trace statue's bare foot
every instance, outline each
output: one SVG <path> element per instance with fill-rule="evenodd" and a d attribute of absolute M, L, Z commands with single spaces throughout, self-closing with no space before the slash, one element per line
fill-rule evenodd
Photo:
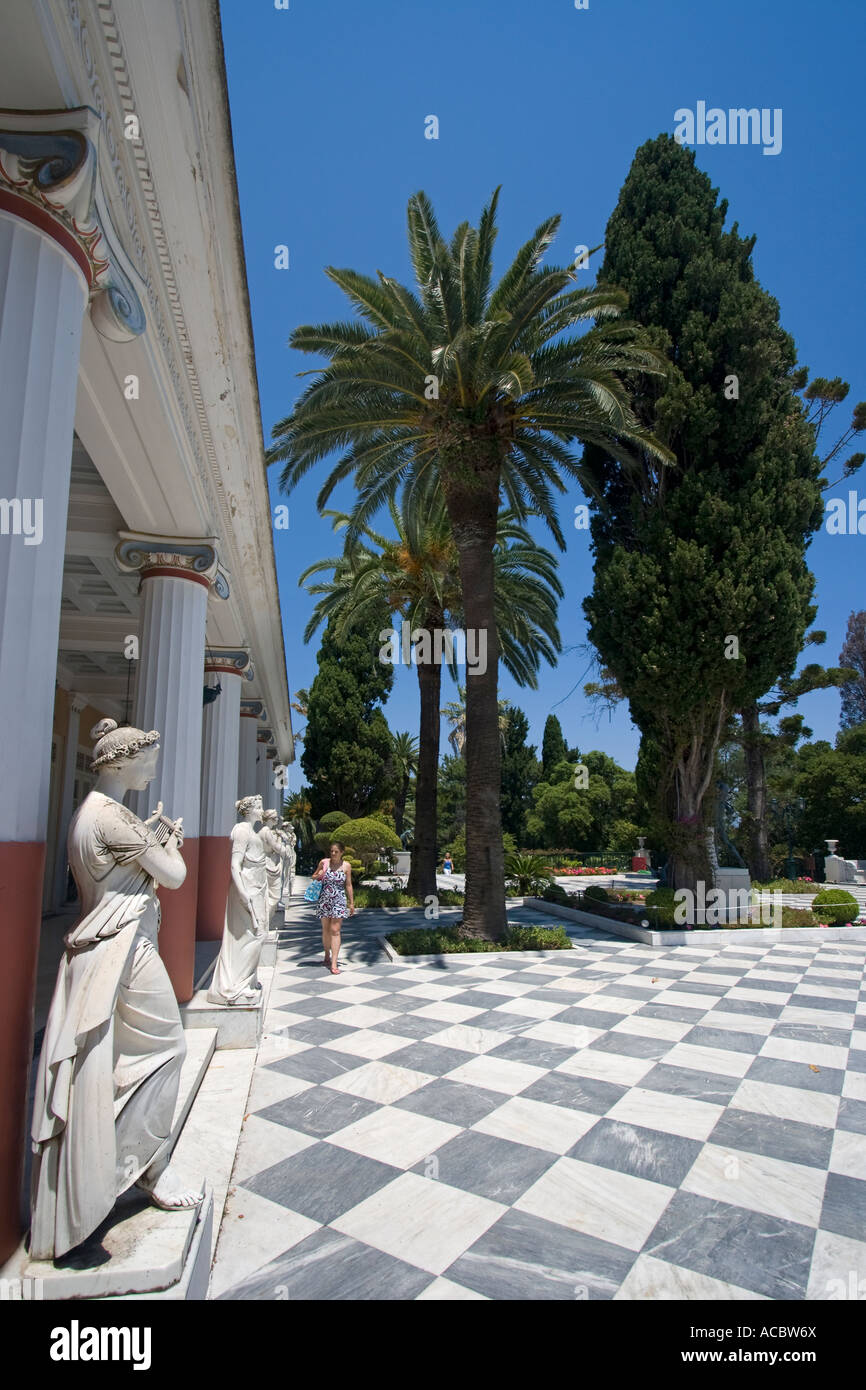
<path fill-rule="evenodd" d="M 172 1168 L 167 1166 L 153 1185 L 144 1176 L 139 1180 L 137 1185 L 149 1194 L 154 1205 L 165 1210 L 171 1210 L 198 1207 L 205 1196 L 203 1188 L 197 1191 L 186 1186 L 173 1173 Z"/>

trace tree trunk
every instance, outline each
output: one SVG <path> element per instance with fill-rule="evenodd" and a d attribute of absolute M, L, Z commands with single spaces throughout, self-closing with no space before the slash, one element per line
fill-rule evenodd
<path fill-rule="evenodd" d="M 408 886 L 408 893 L 422 899 L 437 893 L 436 873 L 438 828 L 437 807 L 437 790 L 440 724 L 441 665 L 431 663 L 417 665 L 420 695 L 419 747 L 415 797 L 415 825 Z"/>
<path fill-rule="evenodd" d="M 766 779 L 763 744 L 758 707 L 753 703 L 740 711 L 742 722 L 742 735 L 747 781 L 748 840 L 747 861 L 751 878 L 759 882 L 767 882 L 773 877 L 769 857 L 766 805 Z"/>
<path fill-rule="evenodd" d="M 503 934 L 506 924 L 504 865 L 501 818 L 501 748 L 498 701 L 498 664 L 499 648 L 495 617 L 493 548 L 495 541 L 499 494 L 499 471 L 489 466 L 473 486 L 453 486 L 445 488 L 449 514 L 458 554 L 467 644 L 474 639 L 476 654 L 485 649 L 479 643 L 486 643 L 486 661 L 466 670 L 466 889 L 463 926 L 470 932 L 496 940 Z"/>
<path fill-rule="evenodd" d="M 702 716 L 689 741 L 679 748 L 675 763 L 675 781 L 677 816 L 671 851 L 669 885 L 675 889 L 687 889 L 699 897 L 701 883 L 705 894 L 713 887 L 713 877 L 707 849 L 705 817 L 705 800 L 711 784 L 717 750 L 725 717 L 725 702 L 722 696 L 714 726 L 707 728 L 708 717 Z"/>

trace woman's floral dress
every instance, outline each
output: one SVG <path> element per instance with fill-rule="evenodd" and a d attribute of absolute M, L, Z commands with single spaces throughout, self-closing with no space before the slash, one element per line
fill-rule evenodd
<path fill-rule="evenodd" d="M 328 866 L 322 881 L 322 889 L 316 907 L 316 913 L 319 918 L 346 918 L 349 914 L 346 892 L 346 873 L 342 869 L 335 871 Z"/>

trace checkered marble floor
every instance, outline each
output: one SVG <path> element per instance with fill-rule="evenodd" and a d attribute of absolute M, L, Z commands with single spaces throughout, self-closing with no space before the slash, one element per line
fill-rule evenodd
<path fill-rule="evenodd" d="M 850 1297 L 852 1271 L 866 1298 L 866 991 L 863 944 L 691 945 L 658 950 L 576 927 L 573 952 L 514 956 L 461 956 L 426 965 L 391 964 L 360 924 L 342 975 L 331 978 L 318 963 L 305 909 L 293 908 L 278 967 L 213 1271 L 211 1297 L 230 1299 L 795 1299 Z M 525 907 L 509 913 L 517 921 L 545 920 Z"/>

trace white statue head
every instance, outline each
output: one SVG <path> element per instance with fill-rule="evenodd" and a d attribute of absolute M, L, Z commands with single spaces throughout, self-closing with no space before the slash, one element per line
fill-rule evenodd
<path fill-rule="evenodd" d="M 277 810 L 269 809 L 263 811 L 262 816 L 263 821 L 270 823 L 276 823 L 277 819 Z"/>
<path fill-rule="evenodd" d="M 263 804 L 261 795 L 257 794 L 250 796 L 244 797 L 236 801 L 236 811 L 241 819 L 248 819 L 252 816 L 253 820 L 262 818 L 262 808 Z"/>
<path fill-rule="evenodd" d="M 96 740 L 90 768 L 100 774 L 110 773 L 120 777 L 127 789 L 142 790 L 153 780 L 158 762 L 160 733 L 154 729 L 148 732 L 129 726 L 118 726 L 115 720 L 108 718 L 99 721 L 91 730 L 90 737 Z"/>

